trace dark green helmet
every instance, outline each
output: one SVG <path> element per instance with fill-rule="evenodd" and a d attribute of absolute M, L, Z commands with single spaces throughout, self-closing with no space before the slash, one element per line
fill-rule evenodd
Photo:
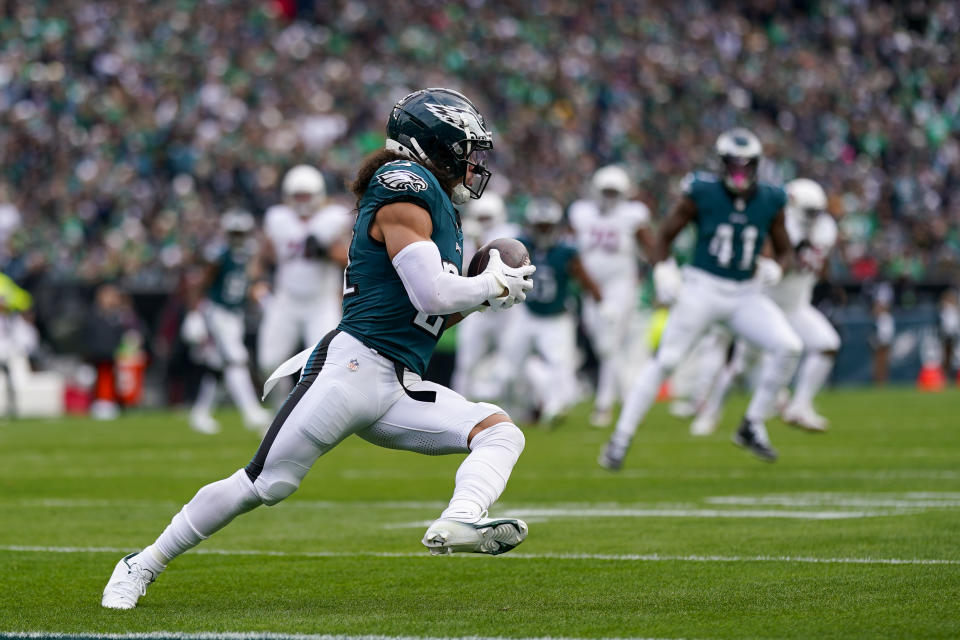
<path fill-rule="evenodd" d="M 443 179 L 460 179 L 452 195 L 453 202 L 460 204 L 471 198 L 480 198 L 491 175 L 483 164 L 484 154 L 493 148 L 492 134 L 486 130 L 483 118 L 471 101 L 458 92 L 443 88 L 430 88 L 417 91 L 401 99 L 394 107 L 388 121 L 386 147 L 430 168 Z M 468 170 L 473 176 L 468 182 Z"/>

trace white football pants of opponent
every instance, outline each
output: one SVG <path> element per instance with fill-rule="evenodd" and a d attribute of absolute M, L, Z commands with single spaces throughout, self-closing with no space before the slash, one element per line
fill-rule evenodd
<path fill-rule="evenodd" d="M 599 368 L 595 404 L 596 426 L 607 426 L 607 420 L 615 402 L 623 395 L 627 362 L 628 344 L 631 337 L 629 331 L 635 314 L 637 285 L 631 278 L 600 283 L 603 299 L 599 302 L 587 297 L 583 300 L 583 322 L 598 362 Z"/>
<path fill-rule="evenodd" d="M 793 398 L 783 412 L 785 419 L 796 413 L 804 416 L 815 415 L 812 405 L 813 399 L 826 382 L 832 368 L 835 355 L 841 344 L 839 335 L 824 315 L 817 309 L 808 303 L 784 309 L 784 315 L 790 325 L 802 341 L 805 354 L 798 370 Z M 716 369 L 715 381 L 691 428 L 692 435 L 707 435 L 713 432 L 721 416 L 723 403 L 735 379 L 744 372 L 749 358 L 746 353 L 748 345 L 737 342 L 733 356 L 729 362 Z M 804 427 L 811 430 L 823 430 L 826 426 L 813 423 L 802 423 Z"/>
<path fill-rule="evenodd" d="M 457 341 L 454 370 L 451 381 L 451 389 L 466 397 L 495 398 L 498 394 L 498 389 L 482 382 L 499 377 L 502 368 L 500 358 L 504 338 L 509 332 L 508 327 L 512 326 L 516 309 L 512 308 L 498 313 L 473 313 L 457 325 Z M 493 365 L 493 376 L 484 375 L 482 363 L 492 357 Z"/>
<path fill-rule="evenodd" d="M 249 354 L 244 342 L 244 319 L 242 313 L 206 300 L 201 302 L 197 310 L 188 314 L 184 321 L 182 333 L 186 341 L 193 344 L 197 360 L 211 370 L 222 371 L 224 383 L 231 398 L 242 413 L 245 425 L 250 429 L 261 431 L 269 424 L 270 416 L 259 404 L 248 367 Z M 197 397 L 191 410 L 191 425 L 204 427 L 207 432 L 215 432 L 217 428 L 212 413 L 216 400 L 218 383 L 215 374 L 209 373 L 202 378 Z"/>
<path fill-rule="evenodd" d="M 770 356 L 765 362 L 760 382 L 747 409 L 746 419 L 761 424 L 772 412 L 777 392 L 793 375 L 803 345 L 778 307 L 762 293 L 759 283 L 754 280 L 739 282 L 714 276 L 700 269 L 685 267 L 683 287 L 667 321 L 657 353 L 642 370 L 627 399 L 610 442 L 624 450 L 628 448 L 638 425 L 649 410 L 663 381 L 676 367 L 705 332 L 715 323 L 722 323 L 734 333 L 767 352 Z"/>
<path fill-rule="evenodd" d="M 574 318 L 568 313 L 546 316 L 533 314 L 525 306 L 519 305 L 510 311 L 513 315 L 508 331 L 504 333 L 499 361 L 510 365 L 501 367 L 499 377 L 503 390 L 510 389 L 519 374 L 523 372 L 529 382 L 535 397 L 535 401 L 541 412 L 540 418 L 542 422 L 549 422 L 566 411 L 576 400 L 577 393 L 576 370 L 577 361 L 576 344 L 576 326 Z"/>
<path fill-rule="evenodd" d="M 308 346 L 317 344 L 325 334 L 337 326 L 341 316 L 341 302 L 339 297 L 321 296 L 315 298 L 297 299 L 282 291 L 277 291 L 264 302 L 264 309 L 257 337 L 257 363 L 261 372 L 266 376 L 295 353 L 301 344 Z M 289 383 L 285 379 L 279 383 L 280 389 L 274 396 L 281 399 L 290 391 Z"/>

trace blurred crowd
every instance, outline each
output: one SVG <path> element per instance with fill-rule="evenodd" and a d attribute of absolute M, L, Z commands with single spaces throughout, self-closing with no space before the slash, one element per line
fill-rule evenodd
<path fill-rule="evenodd" d="M 567 204 L 580 194 L 595 167 L 615 161 L 628 166 L 655 215 L 663 215 L 684 172 L 708 165 L 715 134 L 735 124 L 750 125 L 767 145 L 766 178 L 781 182 L 802 174 L 826 185 L 845 240 L 830 270 L 837 280 L 863 281 L 878 278 L 950 281 L 960 268 L 960 5 L 951 0 L 909 1 L 889 5 L 861 0 L 713 2 L 689 1 L 468 0 L 464 3 L 418 0 L 385 3 L 369 0 L 227 2 L 216 0 L 139 1 L 37 0 L 5 2 L 0 24 L 0 268 L 20 283 L 41 277 L 57 281 L 116 282 L 128 290 L 169 290 L 216 229 L 216 214 L 238 204 L 259 215 L 276 197 L 282 172 L 300 161 L 320 165 L 334 193 L 350 180 L 360 157 L 382 145 L 384 116 L 397 98 L 420 86 L 452 86 L 474 96 L 496 134 L 495 191 L 550 195 Z"/>

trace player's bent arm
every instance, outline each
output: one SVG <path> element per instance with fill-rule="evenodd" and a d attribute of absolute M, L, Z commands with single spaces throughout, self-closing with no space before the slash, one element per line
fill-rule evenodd
<path fill-rule="evenodd" d="M 683 197 L 677 203 L 660 226 L 657 235 L 657 239 L 650 257 L 651 263 L 655 264 L 667 259 L 670 255 L 670 248 L 673 241 L 683 228 L 695 219 L 697 214 L 697 207 L 694 201 L 688 197 Z"/>
<path fill-rule="evenodd" d="M 657 254 L 657 237 L 650 227 L 645 225 L 636 229 L 635 236 L 637 242 L 643 251 L 648 260 L 652 262 Z"/>
<path fill-rule="evenodd" d="M 429 213 L 423 208 L 411 203 L 400 202 L 384 206 L 377 213 L 370 232 L 374 239 L 384 242 L 393 265 L 402 281 L 412 304 L 417 310 L 430 315 L 446 315 L 475 308 L 488 300 L 508 293 L 493 273 L 485 272 L 475 277 L 463 277 L 447 271 L 444 267 L 438 247 L 430 239 L 432 224 Z"/>
<path fill-rule="evenodd" d="M 571 259 L 569 263 L 569 271 L 571 275 L 578 284 L 588 292 L 595 301 L 601 302 L 603 297 L 602 292 L 598 285 L 589 275 L 578 256 Z"/>
<path fill-rule="evenodd" d="M 769 235 L 771 243 L 773 248 L 775 259 L 785 273 L 793 267 L 793 250 L 785 224 L 785 215 L 783 209 L 781 209 L 771 224 Z"/>

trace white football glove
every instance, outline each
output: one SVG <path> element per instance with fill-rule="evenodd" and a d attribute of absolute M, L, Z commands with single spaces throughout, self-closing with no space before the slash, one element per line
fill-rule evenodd
<path fill-rule="evenodd" d="M 653 277 L 657 300 L 661 305 L 670 306 L 675 302 L 683 285 L 683 279 L 675 260 L 671 257 L 666 260 L 657 263 L 653 269 Z"/>
<path fill-rule="evenodd" d="M 756 260 L 755 277 L 758 282 L 764 287 L 771 287 L 780 282 L 783 276 L 783 270 L 779 263 L 769 258 L 762 256 L 758 256 Z"/>
<path fill-rule="evenodd" d="M 535 272 L 536 267 L 532 265 L 517 267 L 510 267 L 503 263 L 498 250 L 492 248 L 489 253 L 489 257 L 487 266 L 483 273 L 490 273 L 498 283 L 501 293 L 504 288 L 508 294 L 495 296 L 488 299 L 491 307 L 497 311 L 504 310 L 519 302 L 523 302 L 526 298 L 526 292 L 532 289 L 534 285 L 530 276 Z"/>

